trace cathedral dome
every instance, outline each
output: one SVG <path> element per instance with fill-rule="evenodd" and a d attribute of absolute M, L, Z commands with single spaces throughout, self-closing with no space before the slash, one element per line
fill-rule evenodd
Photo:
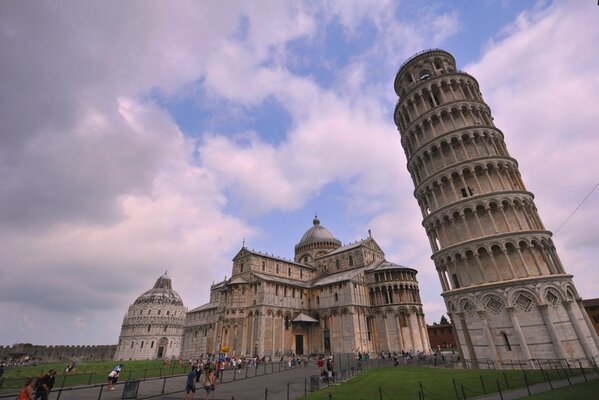
<path fill-rule="evenodd" d="M 153 288 L 145 292 L 135 300 L 134 304 L 169 304 L 183 306 L 183 302 L 180 296 L 172 288 L 171 278 L 166 273 L 158 278 Z"/>
<path fill-rule="evenodd" d="M 338 241 L 332 234 L 329 230 L 324 227 L 320 225 L 320 221 L 316 216 L 313 221 L 313 226 L 305 232 L 300 241 L 297 245 L 302 245 L 315 242 L 328 241 Z"/>
<path fill-rule="evenodd" d="M 316 216 L 313 221 L 313 226 L 305 232 L 300 241 L 295 247 L 295 260 L 302 263 L 311 264 L 316 258 L 333 250 L 341 246 L 341 242 L 333 236 L 329 230 L 320 225 L 320 220 Z"/>

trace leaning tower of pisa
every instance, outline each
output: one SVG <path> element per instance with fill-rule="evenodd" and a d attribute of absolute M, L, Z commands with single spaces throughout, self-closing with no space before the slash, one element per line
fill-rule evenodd
<path fill-rule="evenodd" d="M 515 361 L 535 366 L 535 360 L 560 359 L 599 359 L 599 340 L 585 311 L 570 275 L 566 273 L 552 241 L 552 233 L 545 228 L 535 206 L 533 194 L 527 190 L 521 178 L 516 160 L 510 156 L 501 131 L 494 125 L 490 110 L 481 95 L 477 81 L 472 76 L 456 69 L 455 58 L 445 50 L 433 49 L 413 55 L 400 67 L 393 85 L 399 98 L 394 116 L 415 188 L 414 194 L 421 209 L 424 227 L 428 236 L 448 312 L 454 324 L 457 338 L 463 358 L 474 365 L 499 365 Z"/>

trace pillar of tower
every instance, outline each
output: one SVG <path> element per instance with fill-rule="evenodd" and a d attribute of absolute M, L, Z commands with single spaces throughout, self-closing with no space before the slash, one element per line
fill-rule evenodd
<path fill-rule="evenodd" d="M 463 355 L 472 361 L 489 357 L 489 350 L 495 360 L 531 361 L 531 359 L 599 357 L 599 346 L 586 322 L 578 321 L 568 303 L 576 292 L 571 275 L 567 274 L 554 246 L 551 232 L 545 229 L 534 202 L 534 195 L 528 191 L 522 181 L 517 162 L 508 152 L 503 133 L 494 124 L 490 109 L 483 99 L 476 79 L 457 68 L 454 57 L 444 50 L 434 49 L 415 54 L 401 66 L 395 78 L 394 87 L 399 99 L 393 114 L 407 159 L 407 167 L 415 186 L 414 194 L 422 211 L 423 221 L 431 246 L 433 260 L 439 275 L 447 308 L 460 317 L 456 327 Z M 517 339 L 520 351 L 512 351 L 510 339 Z M 562 346 L 560 334 L 564 340 L 578 345 Z M 481 327 L 485 334 L 470 335 Z M 559 335 L 552 324 L 560 325 Z"/>

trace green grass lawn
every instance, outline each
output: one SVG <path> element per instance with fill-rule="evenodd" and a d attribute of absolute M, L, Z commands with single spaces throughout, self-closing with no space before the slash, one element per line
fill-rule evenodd
<path fill-rule="evenodd" d="M 382 399 L 399 397 L 404 398 L 417 399 L 421 384 L 425 394 L 425 398 L 436 399 L 456 399 L 456 389 L 461 399 L 463 393 L 468 397 L 472 397 L 486 393 L 497 392 L 499 383 L 501 390 L 525 386 L 523 370 L 472 370 L 406 367 L 396 368 L 387 368 L 371 369 L 343 384 L 332 386 L 301 398 L 308 400 L 329 399 L 329 392 L 334 399 L 354 400 L 380 398 L 379 391 L 382 391 Z M 526 372 L 529 384 L 539 383 L 545 381 L 543 375 L 539 370 Z M 564 370 L 557 371 L 546 371 L 551 379 L 565 378 Z M 579 375 L 581 370 L 572 370 L 572 374 Z"/>
<path fill-rule="evenodd" d="M 64 372 L 68 362 L 60 362 L 40 364 L 38 366 L 34 366 L 6 369 L 4 376 L 5 379 L 1 389 L 12 389 L 19 388 L 27 377 L 37 377 L 45 373 L 51 369 L 57 369 L 55 388 L 86 384 L 105 383 L 109 372 L 117 365 L 121 362 L 125 366 L 120 376 L 120 380 L 138 379 L 161 376 L 165 376 L 184 373 L 188 371 L 188 366 L 187 362 L 180 366 L 177 361 L 171 362 L 169 366 L 163 366 L 163 362 L 159 360 L 154 360 L 150 361 L 91 361 L 78 363 L 77 369 L 74 373 L 66 374 Z"/>
<path fill-rule="evenodd" d="M 599 398 L 599 379 L 595 379 L 584 383 L 575 384 L 575 385 L 531 396 L 527 399 L 538 400 L 561 400 L 565 399 L 588 400 L 594 400 Z"/>

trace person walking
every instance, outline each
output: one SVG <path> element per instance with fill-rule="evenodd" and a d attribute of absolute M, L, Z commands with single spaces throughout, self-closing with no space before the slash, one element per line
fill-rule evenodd
<path fill-rule="evenodd" d="M 28 378 L 24 385 L 20 390 L 18 395 L 17 400 L 33 400 L 33 390 L 32 386 L 34 378 Z"/>
<path fill-rule="evenodd" d="M 206 392 L 206 395 L 205 400 L 209 400 L 209 398 L 210 394 L 214 392 L 215 390 L 216 379 L 214 373 L 214 372 L 211 368 L 207 374 L 206 373 L 206 378 L 204 382 L 204 388 Z"/>
<path fill-rule="evenodd" d="M 198 369 L 194 366 L 191 370 L 187 377 L 186 388 L 185 387 L 186 393 L 186 400 L 192 400 L 195 393 L 196 392 L 196 388 L 195 383 L 196 383 L 199 376 L 198 373 L 199 375 Z"/>
<path fill-rule="evenodd" d="M 37 382 L 34 399 L 37 400 L 41 398 L 41 400 L 48 400 L 48 396 L 53 387 L 55 382 L 55 378 L 57 371 L 54 369 L 49 369 L 48 373 L 39 378 Z"/>

